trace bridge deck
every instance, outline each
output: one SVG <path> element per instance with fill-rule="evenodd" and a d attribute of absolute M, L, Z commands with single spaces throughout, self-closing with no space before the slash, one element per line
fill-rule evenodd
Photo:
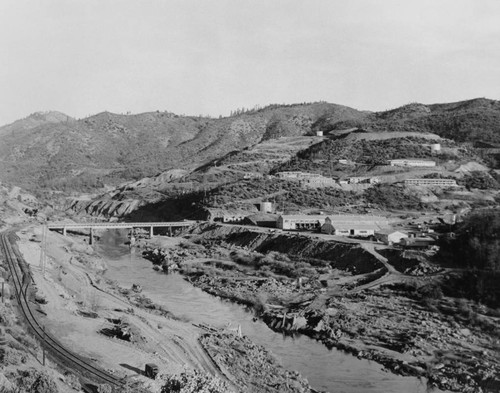
<path fill-rule="evenodd" d="M 92 228 L 114 229 L 119 228 L 129 228 L 152 227 L 185 227 L 190 226 L 196 223 L 196 221 L 180 221 L 178 222 L 133 222 L 111 223 L 56 223 L 46 225 L 50 229 L 69 229 Z"/>

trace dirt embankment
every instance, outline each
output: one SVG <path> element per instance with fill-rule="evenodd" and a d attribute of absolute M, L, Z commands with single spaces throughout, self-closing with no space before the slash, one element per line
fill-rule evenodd
<path fill-rule="evenodd" d="M 244 227 L 212 224 L 202 224 L 191 231 L 195 234 L 200 234 L 202 239 L 207 242 L 215 242 L 226 247 L 239 247 L 261 253 L 278 252 L 296 258 L 307 260 L 314 265 L 314 260 L 325 261 L 333 268 L 347 270 L 353 273 L 361 274 L 368 273 L 383 267 L 382 263 L 370 253 L 357 244 L 333 242 L 323 240 L 297 234 L 284 234 L 280 233 L 255 231 Z"/>
<path fill-rule="evenodd" d="M 134 199 L 126 200 L 115 200 L 111 198 L 103 198 L 101 199 L 92 200 L 82 199 L 75 199 L 67 200 L 63 208 L 67 211 L 72 211 L 78 214 L 88 214 L 95 217 L 109 218 L 110 217 L 123 217 L 137 209 L 143 203 L 139 200 Z"/>

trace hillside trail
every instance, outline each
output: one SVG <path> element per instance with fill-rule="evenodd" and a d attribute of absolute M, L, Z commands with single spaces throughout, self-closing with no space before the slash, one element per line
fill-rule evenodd
<path fill-rule="evenodd" d="M 374 288 L 383 285 L 391 284 L 399 282 L 403 282 L 406 280 L 406 276 L 395 269 L 392 265 L 388 263 L 388 259 L 384 257 L 376 251 L 375 244 L 364 242 L 366 243 L 361 243 L 361 247 L 375 257 L 379 261 L 384 265 L 384 267 L 387 271 L 383 276 L 375 280 L 359 286 L 352 289 L 347 293 L 356 293 L 360 292 L 364 290 Z"/>

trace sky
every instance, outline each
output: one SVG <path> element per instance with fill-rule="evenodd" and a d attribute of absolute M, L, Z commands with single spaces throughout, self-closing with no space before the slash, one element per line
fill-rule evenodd
<path fill-rule="evenodd" d="M 158 110 L 190 115 L 227 115 L 236 108 L 250 108 L 275 103 L 326 101 L 364 110 L 387 110 L 412 102 L 428 104 L 457 101 L 480 97 L 500 99 L 500 0 L 180 0 L 0 0 L 0 126 L 38 111 L 57 110 L 79 119 L 103 111 L 119 113 L 138 113 Z"/>

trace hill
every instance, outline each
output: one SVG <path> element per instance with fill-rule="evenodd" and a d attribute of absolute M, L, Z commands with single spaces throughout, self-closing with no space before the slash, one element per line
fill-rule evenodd
<path fill-rule="evenodd" d="M 6 126 L 0 127 L 0 136 L 3 136 L 17 132 L 19 130 L 27 130 L 35 128 L 39 126 L 49 124 L 53 124 L 65 122 L 70 122 L 74 121 L 74 119 L 60 112 L 54 111 L 49 111 L 45 112 L 36 112 L 30 115 L 23 119 L 18 120 Z"/>
<path fill-rule="evenodd" d="M 248 171 L 251 176 L 267 173 L 293 158 L 297 151 L 325 140 L 321 146 L 311 146 L 309 152 L 298 156 L 297 161 L 287 164 L 289 168 L 326 171 L 327 167 L 334 171 L 331 165 L 332 158 L 355 158 L 366 165 L 376 156 L 381 159 L 393 158 L 403 153 L 401 143 L 386 142 L 397 138 L 412 142 L 410 138 L 446 138 L 452 141 L 472 143 L 479 146 L 495 146 L 500 143 L 500 102 L 486 99 L 476 99 L 454 103 L 429 105 L 410 104 L 389 111 L 372 113 L 325 102 L 270 106 L 253 110 L 240 110 L 231 116 L 217 119 L 202 117 L 179 116 L 168 112 L 153 112 L 134 115 L 123 115 L 104 112 L 78 121 L 58 112 L 37 113 L 0 128 L 0 180 L 13 182 L 29 190 L 59 190 L 71 192 L 91 191 L 153 176 L 169 170 L 182 169 L 188 173 L 198 168 L 188 181 L 205 182 L 236 179 Z M 497 148 L 484 148 L 482 156 L 490 166 L 498 167 Z M 416 151 L 414 143 L 406 143 L 403 150 L 417 157 L 426 157 L 427 151 Z M 334 140 L 312 136 L 317 131 L 322 131 Z M 351 132 L 354 127 L 362 128 L 364 136 Z"/>
<path fill-rule="evenodd" d="M 178 168 L 191 169 L 222 156 L 231 151 L 240 150 L 254 145 L 263 139 L 268 140 L 285 136 L 297 136 L 310 134 L 314 123 L 322 116 L 328 114 L 342 120 L 355 118 L 363 113 L 350 108 L 321 102 L 317 103 L 278 106 L 274 105 L 257 110 L 243 112 L 224 118 L 185 117 L 165 112 L 154 112 L 135 115 L 122 115 L 105 112 L 80 120 L 65 118 L 65 121 L 53 121 L 58 116 L 46 116 L 40 120 L 33 116 L 0 128 L 2 143 L 0 147 L 0 179 L 14 182 L 28 189 L 52 189 L 72 191 L 92 190 L 101 187 L 105 184 L 112 185 L 153 175 L 166 170 Z"/>
<path fill-rule="evenodd" d="M 434 133 L 440 136 L 462 142 L 473 142 L 477 141 L 500 142 L 500 101 L 480 98 L 452 103 L 426 105 L 415 103 L 409 104 L 389 111 L 369 113 L 359 119 L 343 121 L 335 119 L 331 120 L 327 118 L 319 120 L 314 128 L 325 131 L 340 130 L 348 128 L 357 127 L 372 131 L 413 131 Z"/>

